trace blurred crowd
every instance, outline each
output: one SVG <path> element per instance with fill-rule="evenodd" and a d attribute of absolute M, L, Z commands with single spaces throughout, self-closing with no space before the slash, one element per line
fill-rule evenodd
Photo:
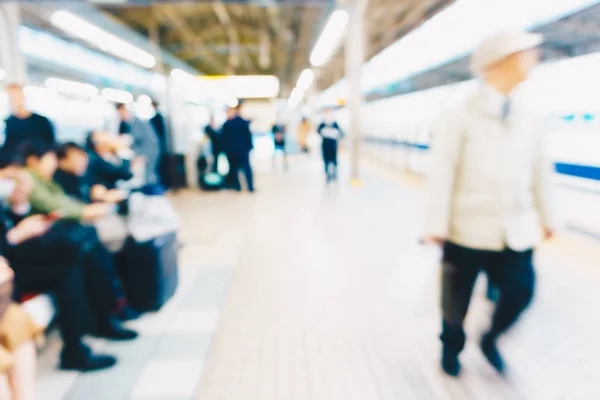
<path fill-rule="evenodd" d="M 59 365 L 63 370 L 90 371 L 108 368 L 117 362 L 114 356 L 95 353 L 85 341 L 87 335 L 120 341 L 134 340 L 139 334 L 123 325 L 125 321 L 135 318 L 145 311 L 159 308 L 167 293 L 147 293 L 147 299 L 139 299 L 152 278 L 151 263 L 158 269 L 176 269 L 176 265 L 160 265 L 166 258 L 156 255 L 165 251 L 173 253 L 174 241 L 168 242 L 170 249 L 154 248 L 153 242 L 139 242 L 132 235 L 131 214 L 142 215 L 146 211 L 129 209 L 132 196 L 162 197 L 166 203 L 159 170 L 165 151 L 165 134 L 164 119 L 156 118 L 150 123 L 136 118 L 123 103 L 115 106 L 121 121 L 120 135 L 99 131 L 89 132 L 84 143 L 59 143 L 56 139 L 52 123 L 45 117 L 27 110 L 22 86 L 12 84 L 7 88 L 12 113 L 6 122 L 6 139 L 0 155 L 0 398 L 34 399 L 36 342 L 46 327 L 38 324 L 21 306 L 22 302 L 44 293 L 52 294 L 57 310 L 57 323 L 63 342 Z M 137 298 L 133 305 L 130 301 L 133 293 Z"/>

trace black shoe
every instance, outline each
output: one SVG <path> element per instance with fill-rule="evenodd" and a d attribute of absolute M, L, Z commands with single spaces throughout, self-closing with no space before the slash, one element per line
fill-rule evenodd
<path fill-rule="evenodd" d="M 451 351 L 444 350 L 442 356 L 441 365 L 444 372 L 448 375 L 452 377 L 458 377 L 461 371 L 461 366 L 458 357 L 458 353 Z"/>
<path fill-rule="evenodd" d="M 101 370 L 109 368 L 115 365 L 117 361 L 115 357 L 107 355 L 98 354 L 94 354 L 90 348 L 84 345 L 81 345 L 75 348 L 65 348 L 61 354 L 61 361 L 59 366 L 60 370 L 71 371 L 88 372 Z"/>
<path fill-rule="evenodd" d="M 136 339 L 138 337 L 138 333 L 132 330 L 127 329 L 122 326 L 120 322 L 115 319 L 110 319 L 109 321 L 100 325 L 94 334 L 94 336 L 101 338 L 117 341 L 127 341 Z"/>
<path fill-rule="evenodd" d="M 140 317 L 142 314 L 134 309 L 130 306 L 124 306 L 117 314 L 117 316 L 118 320 L 123 321 L 129 321 L 134 320 Z"/>
<path fill-rule="evenodd" d="M 497 347 L 496 338 L 486 333 L 482 338 L 481 343 L 481 349 L 484 355 L 490 364 L 496 369 L 499 374 L 503 375 L 505 372 L 505 364 L 501 355 Z"/>

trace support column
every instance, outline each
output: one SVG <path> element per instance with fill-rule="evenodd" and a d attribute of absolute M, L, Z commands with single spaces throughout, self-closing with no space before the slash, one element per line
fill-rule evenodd
<path fill-rule="evenodd" d="M 0 2 L 0 67 L 5 71 L 6 75 L 4 79 L 5 82 L 13 83 L 26 84 L 27 80 L 27 70 L 25 60 L 19 48 L 18 35 L 18 31 L 21 20 L 20 5 L 15 1 L 10 1 L 6 2 Z"/>
<path fill-rule="evenodd" d="M 351 183 L 360 185 L 359 164 L 360 160 L 361 136 L 360 128 L 361 130 L 360 110 L 363 99 L 361 88 L 361 69 L 364 59 L 365 35 L 365 16 L 367 0 L 350 0 L 348 3 L 349 19 L 347 27 L 345 50 L 345 69 L 348 86 L 348 92 L 347 105 L 349 109 L 349 119 L 350 117 L 349 133 L 352 145 L 351 152 Z"/>

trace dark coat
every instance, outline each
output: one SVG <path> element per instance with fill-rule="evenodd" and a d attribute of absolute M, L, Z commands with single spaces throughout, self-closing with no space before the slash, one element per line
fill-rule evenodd
<path fill-rule="evenodd" d="M 249 121 L 237 116 L 226 121 L 223 126 L 221 135 L 222 143 L 224 150 L 227 154 L 238 155 L 247 155 L 252 150 L 253 146 L 252 134 L 249 127 Z"/>

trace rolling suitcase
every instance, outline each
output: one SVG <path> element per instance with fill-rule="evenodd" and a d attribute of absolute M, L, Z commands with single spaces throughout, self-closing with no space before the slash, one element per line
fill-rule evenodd
<path fill-rule="evenodd" d="M 178 284 L 178 262 L 176 233 L 172 233 L 159 236 L 147 242 L 139 243 L 132 240 L 128 247 L 122 268 L 121 275 L 128 303 L 137 311 L 142 312 L 159 310 L 172 296 L 175 292 Z"/>

